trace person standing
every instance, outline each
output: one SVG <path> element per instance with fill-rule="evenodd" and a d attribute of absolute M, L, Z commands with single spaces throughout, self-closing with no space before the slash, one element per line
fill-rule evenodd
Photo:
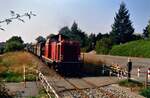
<path fill-rule="evenodd" d="M 132 62 L 130 58 L 128 58 L 127 68 L 128 72 L 128 77 L 127 78 L 129 82 L 131 78 L 131 76 L 132 64 Z"/>

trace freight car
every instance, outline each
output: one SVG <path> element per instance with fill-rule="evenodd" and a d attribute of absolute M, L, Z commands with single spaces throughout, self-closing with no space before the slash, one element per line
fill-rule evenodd
<path fill-rule="evenodd" d="M 75 75 L 81 72 L 82 64 L 80 60 L 80 45 L 78 41 L 75 41 L 71 40 L 66 36 L 59 34 L 47 39 L 46 42 L 46 43 L 41 42 L 39 43 L 30 45 L 30 47 L 28 47 L 28 51 L 29 51 L 36 55 L 49 65 L 50 66 L 51 64 L 53 68 L 60 73 L 66 75 Z"/>

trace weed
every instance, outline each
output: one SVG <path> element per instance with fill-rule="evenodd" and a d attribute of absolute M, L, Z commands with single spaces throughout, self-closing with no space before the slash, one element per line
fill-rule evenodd
<path fill-rule="evenodd" d="M 134 87 L 138 86 L 139 87 L 143 87 L 143 84 L 137 81 L 133 80 L 131 80 L 127 81 L 129 80 L 123 80 L 119 82 L 120 87 L 121 86 L 130 87 Z"/>

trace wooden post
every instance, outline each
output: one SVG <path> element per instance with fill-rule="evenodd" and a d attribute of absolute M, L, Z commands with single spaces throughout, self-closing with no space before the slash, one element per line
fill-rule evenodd
<path fill-rule="evenodd" d="M 84 51 L 83 53 L 83 64 L 84 62 Z"/>
<path fill-rule="evenodd" d="M 36 70 L 36 84 L 38 87 L 38 70 Z"/>
<path fill-rule="evenodd" d="M 148 68 L 148 80 L 150 77 L 150 68 Z"/>
<path fill-rule="evenodd" d="M 102 75 L 104 75 L 105 74 L 104 65 L 103 63 L 102 68 Z"/>
<path fill-rule="evenodd" d="M 139 79 L 140 76 L 140 66 L 138 69 L 138 74 L 137 75 Z"/>
<path fill-rule="evenodd" d="M 148 78 L 148 73 L 146 72 L 145 84 L 145 88 L 147 88 Z"/>
<path fill-rule="evenodd" d="M 24 86 L 26 89 L 26 84 L 25 73 L 25 65 L 23 65 L 23 69 L 24 75 L 23 73 L 24 82 Z"/>
<path fill-rule="evenodd" d="M 109 76 L 111 79 L 112 72 L 113 71 L 109 70 Z"/>

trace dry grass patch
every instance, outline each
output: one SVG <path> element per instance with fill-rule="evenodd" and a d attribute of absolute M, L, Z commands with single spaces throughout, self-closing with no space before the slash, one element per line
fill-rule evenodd
<path fill-rule="evenodd" d="M 0 73 L 1 73 L 7 70 L 7 68 L 5 66 L 1 65 L 0 66 Z"/>
<path fill-rule="evenodd" d="M 91 63 L 89 64 L 101 65 L 105 63 L 106 62 L 104 62 L 100 59 L 94 54 L 90 54 L 86 53 L 83 54 L 82 52 L 81 57 L 81 58 L 84 62 L 85 63 L 89 63 L 87 64 Z"/>
<path fill-rule="evenodd" d="M 27 80 L 36 80 L 34 79 L 35 77 L 35 70 L 30 70 L 32 69 L 36 69 L 39 63 L 40 63 L 38 59 L 37 61 L 37 58 L 29 53 L 27 52 L 22 51 L 18 52 L 10 52 L 5 54 L 0 57 L 0 73 L 1 73 L 0 77 L 6 80 L 7 81 L 8 79 L 8 82 L 10 77 L 11 79 L 11 80 L 15 81 L 16 78 L 17 82 L 20 81 L 24 80 L 23 79 L 23 66 L 25 66 L 26 70 Z M 18 78 L 19 76 L 19 80 Z"/>

